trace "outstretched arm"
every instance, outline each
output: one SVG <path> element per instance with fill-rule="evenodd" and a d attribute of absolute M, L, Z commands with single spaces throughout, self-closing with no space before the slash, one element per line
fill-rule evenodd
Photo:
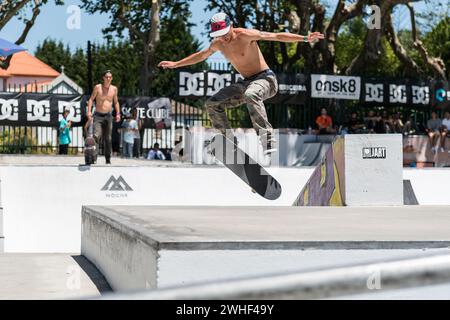
<path fill-rule="evenodd" d="M 295 34 L 287 32 L 276 33 L 261 31 L 254 29 L 247 29 L 245 33 L 251 40 L 258 41 L 262 40 L 265 41 L 291 42 L 312 42 L 316 40 L 324 39 L 324 35 L 319 32 L 314 32 L 310 33 L 306 36 Z"/>
<path fill-rule="evenodd" d="M 205 60 L 210 56 L 216 51 L 215 45 L 213 42 L 210 47 L 201 51 L 195 53 L 181 60 L 175 62 L 171 61 L 163 61 L 158 64 L 158 67 L 161 67 L 165 69 L 168 68 L 170 69 L 175 68 L 192 65 L 201 62 Z"/>

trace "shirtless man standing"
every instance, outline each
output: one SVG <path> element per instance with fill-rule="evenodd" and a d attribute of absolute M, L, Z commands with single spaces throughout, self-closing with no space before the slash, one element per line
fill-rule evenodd
<path fill-rule="evenodd" d="M 110 164 L 112 145 L 111 134 L 112 136 L 112 108 L 114 103 L 116 114 L 115 121 L 119 122 L 121 118 L 120 113 L 120 107 L 118 99 L 118 88 L 111 84 L 112 80 L 112 74 L 110 70 L 107 70 L 103 75 L 103 84 L 97 84 L 94 88 L 88 103 L 87 117 L 89 122 L 93 116 L 94 133 L 94 138 L 98 148 L 100 137 L 103 137 L 105 158 L 106 160 L 106 164 Z M 95 99 L 95 110 L 94 115 L 92 115 L 92 106 Z"/>
<path fill-rule="evenodd" d="M 213 126 L 223 134 L 230 137 L 230 126 L 225 112 L 225 108 L 234 108 L 246 102 L 254 128 L 259 135 L 266 155 L 276 151 L 272 134 L 272 127 L 268 120 L 263 101 L 274 96 L 278 90 L 278 85 L 275 73 L 269 68 L 261 52 L 257 42 L 261 40 L 285 42 L 310 42 L 324 38 L 323 34 L 315 32 L 305 36 L 285 32 L 279 33 L 274 33 L 259 31 L 254 29 L 234 28 L 230 19 L 225 13 L 218 13 L 211 18 L 211 36 L 213 40 L 209 48 L 193 54 L 179 61 L 163 61 L 159 63 L 159 67 L 166 68 L 177 68 L 195 64 L 205 60 L 215 52 L 219 50 L 244 78 L 233 84 L 224 88 L 206 101 L 205 105 Z"/>

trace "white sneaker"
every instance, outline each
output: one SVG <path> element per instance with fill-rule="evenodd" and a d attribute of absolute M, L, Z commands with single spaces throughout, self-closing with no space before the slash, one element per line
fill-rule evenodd
<path fill-rule="evenodd" d="M 440 150 L 440 152 L 444 152 L 445 151 L 444 148 L 441 147 Z"/>

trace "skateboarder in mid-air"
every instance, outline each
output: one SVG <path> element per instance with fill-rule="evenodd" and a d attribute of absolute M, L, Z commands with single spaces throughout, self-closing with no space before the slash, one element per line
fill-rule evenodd
<path fill-rule="evenodd" d="M 298 35 L 286 32 L 278 33 L 265 32 L 253 29 L 234 28 L 230 19 L 225 13 L 218 13 L 211 18 L 211 31 L 210 35 L 213 39 L 209 48 L 193 54 L 179 61 L 163 61 L 159 63 L 159 67 L 166 68 L 177 68 L 195 64 L 205 60 L 217 51 L 221 52 L 244 78 L 233 84 L 222 89 L 206 101 L 206 108 L 213 126 L 224 135 L 230 136 L 230 126 L 225 112 L 225 108 L 233 108 L 246 103 L 255 130 L 260 137 L 264 152 L 266 155 L 276 151 L 272 134 L 272 127 L 268 120 L 263 101 L 276 95 L 278 89 L 278 85 L 275 73 L 268 66 L 261 52 L 257 42 L 261 40 L 284 42 L 311 42 L 324 38 L 323 34 L 316 32 L 311 33 L 307 36 Z"/>

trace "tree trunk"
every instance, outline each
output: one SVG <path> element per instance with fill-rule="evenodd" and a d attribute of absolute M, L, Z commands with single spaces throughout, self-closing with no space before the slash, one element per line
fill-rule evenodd
<path fill-rule="evenodd" d="M 150 31 L 148 34 L 148 38 L 146 46 L 144 48 L 144 55 L 143 74 L 141 80 L 141 89 L 148 95 L 151 91 L 151 85 L 155 75 L 157 65 L 156 56 L 156 49 L 160 41 L 160 0 L 152 0 L 151 15 L 151 22 Z"/>

